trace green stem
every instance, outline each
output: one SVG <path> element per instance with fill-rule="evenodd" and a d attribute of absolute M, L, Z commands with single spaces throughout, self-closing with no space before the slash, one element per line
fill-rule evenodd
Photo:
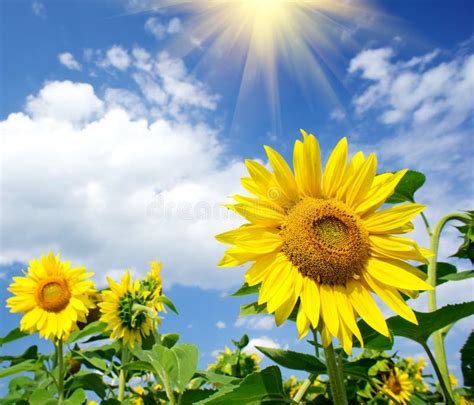
<path fill-rule="evenodd" d="M 301 401 L 305 394 L 307 390 L 311 385 L 317 377 L 317 375 L 315 374 L 311 374 L 308 377 L 303 383 L 297 392 L 293 400 L 297 402 Z M 315 344 L 315 351 L 316 357 L 319 357 L 319 351 L 317 334 L 317 330 L 312 328 L 311 329 L 312 331 Z"/>
<path fill-rule="evenodd" d="M 421 216 L 423 221 L 427 232 L 430 238 L 431 238 L 432 234 L 432 230 L 427 219 L 427 218 L 423 212 L 422 211 Z"/>
<path fill-rule="evenodd" d="M 301 401 L 305 394 L 308 388 L 309 388 L 316 378 L 316 374 L 311 374 L 303 383 L 297 392 L 294 398 L 292 399 L 297 403 Z"/>
<path fill-rule="evenodd" d="M 445 400 L 445 404 L 448 405 L 454 405 L 454 403 L 452 395 L 448 388 L 442 375 L 441 372 L 440 368 L 433 354 L 426 343 L 422 344 L 422 345 L 426 352 L 431 362 L 439 381 L 441 389 L 442 389 Z"/>
<path fill-rule="evenodd" d="M 121 364 L 121 368 L 119 374 L 119 384 L 118 401 L 123 402 L 125 394 L 126 376 L 126 372 L 123 366 L 127 363 L 128 359 L 128 346 L 122 343 L 122 349 Z"/>
<path fill-rule="evenodd" d="M 333 403 L 336 405 L 346 405 L 348 404 L 343 378 L 341 378 L 342 374 L 342 370 L 339 370 L 339 367 L 336 361 L 336 358 L 332 342 L 329 346 L 324 348 L 326 363 L 327 368 L 330 381 L 331 388 L 333 396 Z"/>
<path fill-rule="evenodd" d="M 61 338 L 57 340 L 56 345 L 57 351 L 58 373 L 58 403 L 60 404 L 63 402 L 64 398 L 64 363 L 63 346 L 63 342 Z"/>
<path fill-rule="evenodd" d="M 431 234 L 431 241 L 430 246 L 433 256 L 429 258 L 428 269 L 428 277 L 427 282 L 434 287 L 433 290 L 428 291 L 428 308 L 430 312 L 437 311 L 436 292 L 437 266 L 437 260 L 441 233 L 445 225 L 452 220 L 458 220 L 469 219 L 468 214 L 456 213 L 451 213 L 441 218 Z M 441 330 L 433 333 L 433 340 L 434 352 L 443 382 L 452 397 L 452 388 L 450 383 L 447 363 L 444 345 L 444 336 Z"/>
<path fill-rule="evenodd" d="M 166 394 L 169 400 L 169 405 L 174 405 L 176 404 L 176 400 L 175 398 L 173 389 L 171 384 L 167 376 L 165 375 L 162 376 L 160 375 L 162 381 L 165 389 Z"/>

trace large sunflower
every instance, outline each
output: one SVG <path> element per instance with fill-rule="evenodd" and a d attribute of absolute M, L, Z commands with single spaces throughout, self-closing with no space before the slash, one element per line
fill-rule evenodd
<path fill-rule="evenodd" d="M 400 404 L 404 405 L 409 403 L 413 390 L 413 384 L 407 374 L 403 372 L 396 366 L 391 372 L 386 379 L 382 390 L 386 393 L 389 398 L 389 404 Z"/>
<path fill-rule="evenodd" d="M 102 301 L 98 305 L 102 311 L 101 321 L 108 323 L 107 329 L 112 331 L 111 336 L 112 339 L 123 339 L 124 344 L 128 344 L 133 347 L 136 341 L 140 346 L 142 342 L 142 337 L 149 335 L 154 326 L 154 321 L 149 313 L 155 311 L 151 304 L 140 291 L 141 284 L 137 279 L 134 284 L 128 271 L 127 271 L 121 280 L 120 284 L 107 277 L 110 289 L 103 291 Z M 138 308 L 149 308 L 149 311 L 144 311 Z"/>
<path fill-rule="evenodd" d="M 261 284 L 258 302 L 266 305 L 268 313 L 274 313 L 277 325 L 283 323 L 299 303 L 296 322 L 300 338 L 307 334 L 310 326 L 321 329 L 324 346 L 329 345 L 332 336 L 337 337 L 347 353 L 351 351 L 353 334 L 362 343 L 362 337 L 356 323 L 357 316 L 361 317 L 373 328 L 385 336 L 390 335 L 385 320 L 371 295 L 373 291 L 395 312 L 413 323 L 417 322 L 415 315 L 398 292 L 415 297 L 418 291 L 432 288 L 421 279 L 425 274 L 403 260 L 426 261 L 427 252 L 410 239 L 392 235 L 410 232 L 414 228 L 410 221 L 424 209 L 423 205 L 409 203 L 377 211 L 394 190 L 406 171 L 376 175 L 377 160 L 373 153 L 366 158 L 360 151 L 347 164 L 348 146 L 346 138 L 341 139 L 331 154 L 322 173 L 319 145 L 315 137 L 302 131 L 304 140 L 295 142 L 293 157 L 294 173 L 280 154 L 268 146 L 265 147 L 273 173 L 256 161 L 247 160 L 246 165 L 251 177 L 244 177 L 241 181 L 245 189 L 256 197 L 236 195 L 232 198 L 238 203 L 227 206 L 250 222 L 239 228 L 216 236 L 219 241 L 235 246 L 226 251 L 219 266 L 236 266 L 250 261 L 254 263 L 244 276 L 249 285 Z"/>
<path fill-rule="evenodd" d="M 51 340 L 58 339 L 65 339 L 77 326 L 78 321 L 85 322 L 89 309 L 94 306 L 89 297 L 93 290 L 94 283 L 86 279 L 94 273 L 86 273 L 85 267 L 70 268 L 70 262 L 61 262 L 59 256 L 54 256 L 52 252 L 38 260 L 32 260 L 24 277 L 13 277 L 14 282 L 7 289 L 15 295 L 7 300 L 7 306 L 14 312 L 21 312 L 25 314 L 21 320 L 20 328 L 31 333 L 38 331 L 41 336 Z"/>

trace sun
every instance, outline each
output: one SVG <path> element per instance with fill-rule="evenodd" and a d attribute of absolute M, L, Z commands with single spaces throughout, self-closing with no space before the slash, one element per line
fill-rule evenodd
<path fill-rule="evenodd" d="M 240 80 L 234 114 L 234 120 L 254 92 L 262 90 L 259 94 L 271 113 L 274 130 L 279 126 L 280 106 L 280 85 L 282 74 L 291 75 L 292 82 L 301 92 L 305 99 L 312 100 L 318 95 L 318 106 L 323 102 L 338 106 L 340 102 L 337 88 L 341 87 L 347 61 L 345 55 L 357 48 L 357 42 L 348 34 L 368 29 L 379 31 L 374 20 L 381 21 L 381 14 L 364 0 L 345 1 L 323 0 L 172 0 L 156 0 L 153 9 L 178 14 L 183 20 L 182 35 L 168 43 L 168 50 L 183 57 L 197 51 L 200 55 L 195 69 L 203 71 L 228 83 Z"/>

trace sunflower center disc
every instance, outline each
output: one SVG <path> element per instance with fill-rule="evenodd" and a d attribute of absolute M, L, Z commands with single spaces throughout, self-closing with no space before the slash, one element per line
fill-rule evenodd
<path fill-rule="evenodd" d="M 46 279 L 48 280 L 43 280 L 39 286 L 37 296 L 37 300 L 40 306 L 45 310 L 51 312 L 59 312 L 66 308 L 69 303 L 71 296 L 69 289 L 66 282 L 61 279 Z"/>
<path fill-rule="evenodd" d="M 369 256 L 369 237 L 360 220 L 344 203 L 336 200 L 326 200 L 310 198 L 305 198 L 296 205 L 289 213 L 281 232 L 281 236 L 283 240 L 283 251 L 289 259 L 299 270 L 303 275 L 309 277 L 322 284 L 338 285 L 345 285 L 351 278 L 356 277 L 360 274 Z"/>

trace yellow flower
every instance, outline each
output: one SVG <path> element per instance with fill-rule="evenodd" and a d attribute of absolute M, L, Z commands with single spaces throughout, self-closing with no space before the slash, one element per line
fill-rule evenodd
<path fill-rule="evenodd" d="M 388 395 L 391 400 L 388 402 L 392 405 L 394 400 L 395 403 L 404 405 L 409 403 L 413 389 L 413 385 L 409 378 L 408 374 L 404 373 L 397 367 L 395 367 L 387 378 L 383 387 L 384 392 Z"/>
<path fill-rule="evenodd" d="M 242 178 L 241 182 L 245 189 L 256 197 L 234 196 L 235 203 L 226 206 L 245 218 L 248 222 L 239 228 L 216 236 L 217 240 L 234 246 L 227 250 L 218 266 L 237 266 L 250 261 L 254 263 L 246 273 L 245 280 L 250 286 L 261 284 L 258 302 L 266 305 L 268 313 L 275 313 L 276 325 L 282 324 L 297 305 L 298 309 L 296 324 L 300 338 L 306 335 L 311 325 L 314 329 L 321 323 L 323 344 L 329 346 L 332 336 L 337 337 L 347 353 L 351 352 L 353 334 L 362 342 L 362 337 L 356 323 L 357 316 L 361 317 L 373 328 L 385 336 L 390 335 L 385 320 L 371 294 L 375 293 L 393 310 L 404 318 L 416 324 L 415 314 L 401 296 L 399 291 L 414 298 L 419 291 L 433 288 L 423 281 L 424 273 L 404 260 L 414 260 L 425 262 L 428 252 L 410 239 L 392 235 L 410 232 L 414 228 L 410 221 L 424 209 L 424 205 L 409 203 L 377 211 L 392 193 L 406 171 L 376 175 L 376 158 L 373 153 L 366 158 L 360 151 L 347 164 L 348 144 L 344 137 L 331 154 L 322 174 L 319 146 L 315 137 L 302 131 L 304 139 L 295 143 L 293 157 L 294 173 L 282 156 L 270 147 L 265 147 L 273 173 L 256 161 L 247 160 L 246 165 L 250 176 Z"/>
<path fill-rule="evenodd" d="M 134 284 L 129 274 L 128 270 L 123 277 L 120 284 L 107 277 L 110 289 L 103 292 L 103 297 L 102 302 L 98 304 L 102 312 L 101 321 L 108 323 L 107 329 L 112 331 L 111 336 L 112 339 L 123 339 L 124 344 L 128 344 L 133 347 L 136 341 L 141 346 L 143 336 L 149 335 L 154 326 L 154 322 L 149 313 L 137 310 L 137 305 L 150 311 L 151 312 L 156 312 L 151 308 L 143 295 L 139 294 L 140 286 L 139 279 Z"/>
<path fill-rule="evenodd" d="M 458 381 L 456 377 L 452 374 L 450 372 L 449 376 L 449 380 L 451 385 L 452 386 L 454 387 L 458 385 Z"/>
<path fill-rule="evenodd" d="M 151 268 L 149 272 L 145 277 L 142 283 L 142 287 L 145 291 L 145 296 L 153 302 L 156 310 L 162 312 L 166 312 L 165 305 L 157 299 L 162 295 L 162 284 L 161 273 L 162 263 L 155 260 L 151 262 Z"/>
<path fill-rule="evenodd" d="M 89 294 L 93 291 L 94 283 L 86 279 L 94 274 L 86 272 L 85 267 L 70 268 L 70 262 L 60 262 L 59 255 L 55 256 L 51 252 L 47 255 L 38 260 L 32 260 L 24 277 L 15 277 L 8 290 L 15 295 L 7 300 L 7 306 L 14 312 L 21 312 L 25 314 L 21 320 L 20 329 L 32 333 L 38 331 L 40 336 L 50 339 L 66 339 L 71 332 L 76 329 L 78 321 L 85 322 L 89 309 L 93 304 L 89 298 Z"/>

